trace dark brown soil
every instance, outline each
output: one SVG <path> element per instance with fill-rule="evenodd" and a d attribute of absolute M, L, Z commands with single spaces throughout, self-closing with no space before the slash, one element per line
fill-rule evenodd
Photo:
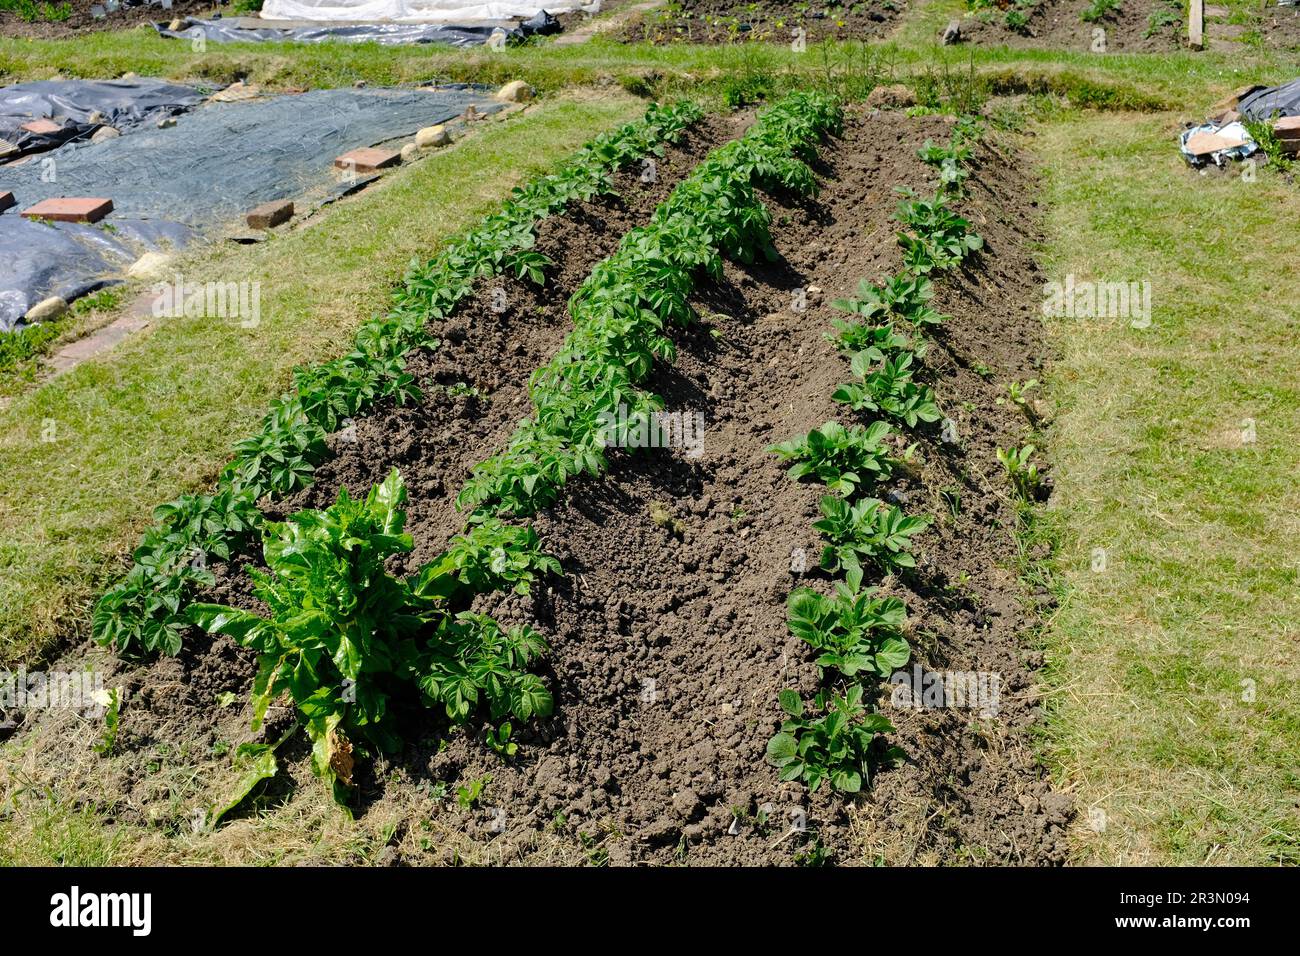
<path fill-rule="evenodd" d="M 671 0 L 667 5 L 634 18 L 624 32 L 624 39 L 632 42 L 647 41 L 658 43 L 686 42 L 715 44 L 753 41 L 791 43 L 802 28 L 806 42 L 828 39 L 865 39 L 883 36 L 891 29 L 906 7 L 906 0 L 868 0 L 864 2 L 836 4 L 810 4 L 781 0 L 749 4 L 739 0 Z"/>
<path fill-rule="evenodd" d="M 1039 0 L 1031 6 L 1016 7 L 1027 16 L 1027 24 L 1021 31 L 1008 27 L 1005 20 L 1006 12 L 1011 6 L 1009 0 L 998 0 L 997 6 L 966 17 L 960 22 L 963 42 L 982 44 L 1098 52 L 1164 52 L 1185 47 L 1186 24 L 1181 5 L 1170 0 L 1121 0 L 1121 5 L 1096 22 L 1084 22 L 1080 14 L 1092 5 L 1088 0 Z M 1172 23 L 1159 23 L 1155 18 L 1166 10 L 1178 18 Z M 1104 31 L 1104 47 L 1097 45 L 1098 30 Z"/>
<path fill-rule="evenodd" d="M 1271 5 L 1262 14 L 1255 26 L 1263 37 L 1265 45 L 1276 49 L 1295 51 L 1300 50 L 1300 6 L 1283 7 Z M 1207 28 L 1213 36 L 1213 26 Z"/>
<path fill-rule="evenodd" d="M 124 3 L 100 19 L 90 14 L 93 6 L 104 7 L 104 0 L 36 0 L 37 9 L 41 10 L 46 3 L 54 11 L 66 6 L 71 8 L 70 15 L 65 19 L 51 20 L 46 12 L 38 13 L 37 19 L 29 22 L 14 12 L 0 11 L 0 36 L 51 39 L 62 38 L 84 33 L 133 28 L 142 24 L 165 21 L 176 17 L 204 14 L 218 7 L 212 0 L 174 0 L 170 11 L 156 5 L 128 6 Z"/>
<path fill-rule="evenodd" d="M 1016 407 L 999 403 L 1009 381 L 1038 377 L 1046 352 L 1035 307 L 1041 278 L 1029 252 L 1037 237 L 1033 179 L 1016 152 L 981 144 L 963 210 L 989 244 L 987 253 L 941 285 L 935 303 L 950 317 L 925 358 L 925 373 L 959 432 L 957 447 L 918 432 L 918 467 L 887 490 L 911 512 L 935 515 L 915 572 L 882 585 L 907 601 L 915 658 L 928 669 L 993 672 L 1003 681 L 996 717 L 959 709 L 903 710 L 882 702 L 906 759 L 880 771 L 870 792 L 853 801 L 781 783 L 762 755 L 781 719 L 776 696 L 784 686 L 812 692 L 818 679 L 809 654 L 785 626 L 785 596 L 802 582 L 827 590 L 823 574 L 792 574 L 792 552 L 802 547 L 816 564 L 816 486 L 792 483 L 766 447 L 845 413 L 829 397 L 848 369 L 826 340 L 834 299 L 900 268 L 893 217 L 897 186 L 932 187 L 914 148 L 951 135 L 942 118 L 859 113 L 823 155 L 821 196 L 805 203 L 770 197 L 778 263 L 727 267 L 724 279 L 698 290 L 699 324 L 679 337 L 679 358 L 649 383 L 671 410 L 701 410 L 707 422 L 702 455 L 692 460 L 679 450 L 613 454 L 608 476 L 574 483 L 561 503 L 535 520 L 544 544 L 564 565 L 564 578 L 528 597 L 484 596 L 476 609 L 540 628 L 553 646 L 544 671 L 558 704 L 555 718 L 519 734 L 520 755 L 506 764 L 481 744 L 479 727 L 449 736 L 435 714 L 415 714 L 405 754 L 367 763 L 360 781 L 361 811 L 401 814 L 389 857 L 407 863 L 447 861 L 788 864 L 821 848 L 836 863 L 1063 863 L 1071 800 L 1051 790 L 1031 751 L 1036 708 L 1032 632 L 1046 596 L 1023 594 L 1011 532 L 1016 517 L 994 449 L 1024 442 L 1030 423 Z M 443 348 L 412 357 L 426 400 L 414 408 L 379 408 L 335 442 L 336 457 L 319 471 L 317 484 L 277 510 L 326 505 L 342 482 L 357 494 L 397 465 L 408 483 L 415 552 L 392 569 L 407 572 L 439 552 L 462 523 L 451 502 L 468 468 L 500 446 L 528 407 L 522 382 L 555 351 L 569 326 L 563 303 L 580 281 L 712 146 L 742 129 L 736 118 L 713 121 L 659 163 L 657 183 L 621 176 L 619 200 L 602 201 L 543 224 L 537 246 L 560 264 L 543 290 L 507 281 L 490 284 L 442 328 Z M 193 635 L 180 659 L 122 668 L 96 649 L 87 655 L 127 689 L 116 775 L 108 786 L 92 764 L 76 774 L 116 797 L 103 811 L 137 823 L 164 794 L 153 767 L 162 749 L 213 769 L 224 765 L 205 757 L 217 741 L 247 739 L 249 657 L 228 642 Z M 269 807 L 312 781 L 303 742 L 294 740 Z M 247 578 L 221 566 L 218 587 L 204 598 L 249 606 Z M 476 808 L 465 811 L 443 794 L 491 775 Z M 653 504 L 682 522 L 677 534 L 650 517 Z M 52 749 L 86 747 L 36 727 Z M 809 290 L 806 312 L 790 305 L 799 288 Z M 222 710 L 211 703 L 223 691 L 239 702 Z M 505 290 L 506 310 L 493 312 L 495 287 Z M 44 753 L 41 764 L 62 767 L 58 753 Z M 282 709 L 268 738 L 289 722 Z"/>

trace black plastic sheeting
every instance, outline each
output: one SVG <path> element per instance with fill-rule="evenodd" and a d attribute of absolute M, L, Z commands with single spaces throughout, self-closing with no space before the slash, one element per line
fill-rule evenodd
<path fill-rule="evenodd" d="M 1293 116 L 1300 115 L 1300 78 L 1277 87 L 1255 89 L 1240 98 L 1236 109 L 1244 118 L 1256 121 L 1270 120 L 1274 115 L 1285 116 Z"/>
<path fill-rule="evenodd" d="M 510 27 L 487 24 L 483 25 L 375 23 L 304 26 L 289 28 L 241 28 L 222 19 L 185 18 L 184 29 L 172 31 L 167 23 L 158 23 L 154 26 L 163 37 L 224 43 L 229 42 L 374 42 L 384 45 L 406 45 L 436 43 L 457 46 L 476 46 L 485 44 L 491 35 L 498 30 L 505 32 L 508 43 L 516 43 L 534 35 L 547 35 L 560 32 L 561 26 L 556 18 L 542 9 L 533 17 Z"/>
<path fill-rule="evenodd" d="M 38 223 L 7 214 L 0 221 L 0 262 L 5 263 L 0 280 L 0 331 L 11 331 L 30 307 L 45 298 L 56 295 L 69 301 L 110 284 L 146 252 L 181 249 L 193 238 L 193 230 L 178 223 L 114 219 L 111 230 L 80 223 Z"/>
<path fill-rule="evenodd" d="M 101 125 L 109 125 L 123 131 L 187 111 L 202 102 L 207 94 L 199 89 L 152 79 L 108 81 L 55 80 L 31 82 L 0 88 L 0 139 L 17 148 L 10 157 L 51 149 L 71 140 L 86 138 Z M 62 124 L 58 132 L 41 134 L 22 129 L 23 124 L 43 118 Z M 103 124 L 90 123 L 90 116 L 97 112 L 104 116 Z"/>
<path fill-rule="evenodd" d="M 339 181 L 332 160 L 348 150 L 382 143 L 459 116 L 471 103 L 481 115 L 503 108 L 485 90 L 464 86 L 430 88 L 316 90 L 256 102 L 212 103 L 179 117 L 173 128 L 140 127 L 102 143 L 67 143 L 46 155 L 54 160 L 55 182 L 44 182 L 45 160 L 0 167 L 0 192 L 11 189 L 18 203 L 0 216 L 0 329 L 11 329 L 32 305 L 54 294 L 69 299 L 120 277 L 129 264 L 150 248 L 183 245 L 197 234 L 229 226 L 262 202 L 313 196 L 325 201 L 355 187 L 355 183 Z M 114 202 L 114 213 L 94 225 L 28 223 L 17 214 L 44 199 L 68 196 L 106 197 Z"/>

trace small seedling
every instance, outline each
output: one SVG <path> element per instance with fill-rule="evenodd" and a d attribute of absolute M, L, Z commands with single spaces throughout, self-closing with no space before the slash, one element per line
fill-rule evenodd
<path fill-rule="evenodd" d="M 518 745 L 511 739 L 512 733 L 512 726 L 508 720 L 495 729 L 489 724 L 484 731 L 485 741 L 496 754 L 504 759 L 514 757 L 518 751 Z"/>
<path fill-rule="evenodd" d="M 1016 493 L 1024 500 L 1031 500 L 1035 497 L 1040 486 L 1040 478 L 1038 470 L 1032 459 L 1036 449 L 1033 444 L 1027 444 L 1022 448 L 1005 450 L 998 448 L 996 452 L 998 459 L 1002 464 Z"/>
<path fill-rule="evenodd" d="M 480 778 L 470 780 L 466 786 L 456 787 L 456 801 L 458 806 L 464 810 L 472 809 L 481 798 L 487 784 L 491 782 L 492 776 L 488 774 Z"/>

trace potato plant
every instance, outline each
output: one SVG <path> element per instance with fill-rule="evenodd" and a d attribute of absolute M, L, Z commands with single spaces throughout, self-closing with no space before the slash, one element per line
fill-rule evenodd
<path fill-rule="evenodd" d="M 868 560 L 887 572 L 915 567 L 911 538 L 929 527 L 931 520 L 923 516 L 907 516 L 896 506 L 886 505 L 878 499 L 867 498 L 851 503 L 835 496 L 827 495 L 821 501 L 820 507 L 823 517 L 812 525 L 829 541 L 822 554 L 822 566 L 833 572 L 843 572 L 851 588 L 859 588 L 864 573 L 863 562 Z"/>
<path fill-rule="evenodd" d="M 833 394 L 834 399 L 846 404 L 855 411 L 882 412 L 912 428 L 922 422 L 929 423 L 937 421 L 942 417 L 931 389 L 914 381 L 912 367 L 913 357 L 910 352 L 887 357 L 877 365 L 870 353 L 860 352 L 853 356 L 851 366 L 859 381 L 841 385 Z"/>
<path fill-rule="evenodd" d="M 919 276 L 952 268 L 960 264 L 967 256 L 983 247 L 983 239 L 972 231 L 969 222 L 948 209 L 942 194 L 930 200 L 914 198 L 914 194 L 905 191 L 906 198 L 900 204 L 897 217 L 905 229 L 898 234 L 898 242 L 903 247 L 905 267 Z"/>
<path fill-rule="evenodd" d="M 890 425 L 877 421 L 868 426 L 844 426 L 834 421 L 828 421 L 819 428 L 767 449 L 785 460 L 793 462 L 786 474 L 795 481 L 811 475 L 837 494 L 847 497 L 858 491 L 862 485 L 887 479 L 891 475 L 894 461 L 888 454 L 884 441 L 891 433 Z"/>
<path fill-rule="evenodd" d="M 788 625 L 792 633 L 820 652 L 816 660 L 818 667 L 824 671 L 832 669 L 843 677 L 852 678 L 863 672 L 884 679 L 908 662 L 910 648 L 901 633 L 906 617 L 906 607 L 901 599 L 879 595 L 876 588 L 857 589 L 837 581 L 834 596 L 827 597 L 809 588 L 797 589 L 788 599 Z"/>
<path fill-rule="evenodd" d="M 794 690 L 783 690 L 779 696 L 781 706 L 788 716 L 778 733 L 769 742 L 766 753 L 768 761 L 779 768 L 781 781 L 800 780 L 814 793 L 828 780 L 834 790 L 846 793 L 858 793 L 870 775 L 869 748 L 876 735 L 891 732 L 894 728 L 884 716 L 867 710 L 863 703 L 863 687 L 853 683 L 842 697 L 823 690 L 815 697 L 814 708 L 825 713 L 817 719 L 806 715 L 803 701 Z"/>
<path fill-rule="evenodd" d="M 354 783 L 353 764 L 367 745 L 389 753 L 400 748 L 395 701 L 423 697 L 426 706 L 441 705 L 452 722 L 465 722 L 484 701 L 494 721 L 508 715 L 523 721 L 551 713 L 551 696 L 540 679 L 526 670 L 547 648 L 541 637 L 529 628 L 502 629 L 492 618 L 464 609 L 474 594 L 487 589 L 527 588 L 535 571 L 549 571 L 553 561 L 516 542 L 514 562 L 492 558 L 480 564 L 447 554 L 404 580 L 385 572 L 386 558 L 412 549 L 412 538 L 404 533 L 406 489 L 395 468 L 384 482 L 356 501 L 342 488 L 334 505 L 324 510 L 307 510 L 265 527 L 263 553 L 269 573 L 252 570 L 258 597 L 270 608 L 269 616 L 221 605 L 193 603 L 186 610 L 188 619 L 211 633 L 222 633 L 259 653 L 259 668 L 254 683 L 254 729 L 258 729 L 271 702 L 285 692 L 291 697 L 313 743 L 312 767 L 343 803 Z"/>

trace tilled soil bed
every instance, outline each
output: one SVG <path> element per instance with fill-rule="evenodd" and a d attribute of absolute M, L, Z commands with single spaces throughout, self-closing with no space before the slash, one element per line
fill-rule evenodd
<path fill-rule="evenodd" d="M 93 32 L 128 29 L 187 15 L 202 15 L 219 7 L 215 0 L 174 0 L 170 9 L 148 4 L 129 5 L 124 1 L 117 9 L 97 17 L 91 12 L 94 7 L 105 8 L 105 0 L 36 0 L 30 20 L 14 11 L 0 11 L 0 36 L 55 39 Z"/>
<path fill-rule="evenodd" d="M 1023 48 L 1060 49 L 1097 52 L 1165 52 L 1185 47 L 1186 24 L 1181 5 L 1169 0 L 1122 0 L 1119 6 L 1094 22 L 1084 21 L 1080 15 L 1092 5 L 1082 0 L 1039 0 L 1031 5 L 1014 5 L 1007 1 L 961 20 L 962 42 Z M 1006 24 L 1007 9 L 1019 10 L 1026 18 L 1025 26 L 1017 29 Z"/>
<path fill-rule="evenodd" d="M 631 42 L 646 41 L 657 43 L 685 42 L 715 44 L 755 41 L 762 42 L 793 43 L 802 29 L 804 41 L 863 39 L 882 37 L 894 27 L 907 6 L 905 0 L 868 0 L 858 3 L 832 4 L 809 4 L 776 0 L 772 2 L 746 3 L 735 0 L 677 0 L 633 19 L 624 31 L 624 39 Z"/>
<path fill-rule="evenodd" d="M 699 286 L 699 324 L 678 335 L 678 359 L 647 383 L 673 410 L 703 413 L 706 425 L 699 456 L 678 448 L 614 453 L 606 476 L 572 482 L 560 502 L 535 519 L 545 549 L 562 560 L 565 575 L 528 596 L 481 596 L 474 609 L 538 628 L 552 645 L 542 673 L 555 694 L 556 715 L 517 734 L 521 752 L 505 763 L 482 744 L 482 725 L 451 733 L 434 712 L 407 714 L 409 747 L 396 758 L 365 761 L 358 780 L 357 825 L 386 820 L 389 862 L 558 862 L 696 864 L 1063 862 L 1072 801 L 1051 790 L 1031 751 L 1037 708 L 1032 631 L 1048 597 L 1026 593 L 1017 575 L 1016 512 L 994 449 L 1023 444 L 1032 423 L 1006 396 L 1008 382 L 1038 377 L 1046 353 L 1036 309 L 1041 279 L 1029 251 L 1037 236 L 1033 181 L 1022 157 L 1009 148 L 978 144 L 962 211 L 987 242 L 986 252 L 938 283 L 935 305 L 951 319 L 935 334 L 923 370 L 959 437 L 954 445 L 929 428 L 905 437 L 917 443 L 917 467 L 885 489 L 907 512 L 933 515 L 915 570 L 882 586 L 907 602 L 914 660 L 928 669 L 994 674 L 1001 683 L 995 714 L 960 708 L 911 710 L 880 700 L 905 759 L 881 768 L 868 792 L 851 799 L 780 783 L 763 750 L 781 720 L 776 694 L 786 686 L 812 693 L 818 681 L 811 654 L 785 627 L 785 597 L 801 583 L 828 591 L 829 579 L 815 569 L 818 486 L 792 482 L 767 446 L 849 413 L 830 398 L 849 370 L 827 339 L 835 299 L 901 268 L 893 218 L 898 186 L 932 189 L 931 171 L 914 154 L 926 139 L 944 143 L 952 132 L 943 118 L 853 111 L 843 137 L 821 149 L 819 197 L 802 203 L 769 196 L 778 261 L 726 266 L 724 280 Z M 499 448 L 528 408 L 524 382 L 568 332 L 565 300 L 627 229 L 643 221 L 708 149 L 743 131 L 747 116 L 708 120 L 654 166 L 619 177 L 620 198 L 601 200 L 541 224 L 538 247 L 557 262 L 544 289 L 494 279 L 437 331 L 445 344 L 410 360 L 426 398 L 414 407 L 381 406 L 332 440 L 335 457 L 318 471 L 316 484 L 275 511 L 326 506 L 342 484 L 357 495 L 398 466 L 410 490 L 408 529 L 417 547 L 389 568 L 406 574 L 442 550 L 463 523 L 452 502 L 470 466 Z M 105 762 L 88 751 L 97 726 L 50 714 L 23 731 L 22 763 L 8 780 L 55 784 L 62 797 L 124 823 L 178 833 L 232 781 L 227 746 L 247 739 L 252 656 L 229 642 L 195 633 L 180 657 L 134 668 L 85 649 L 62 665 L 106 668 L 106 683 L 127 689 L 117 755 Z M 255 807 L 274 817 L 321 802 L 302 735 L 281 749 L 286 771 L 219 830 L 216 837 L 253 845 L 223 858 L 257 858 Z M 248 578 L 236 562 L 201 599 L 254 606 Z M 311 859 L 312 838 L 305 833 L 275 858 Z M 457 804 L 456 787 L 488 782 L 472 809 Z M 264 738 L 275 738 L 291 719 L 287 708 L 275 708 Z"/>

